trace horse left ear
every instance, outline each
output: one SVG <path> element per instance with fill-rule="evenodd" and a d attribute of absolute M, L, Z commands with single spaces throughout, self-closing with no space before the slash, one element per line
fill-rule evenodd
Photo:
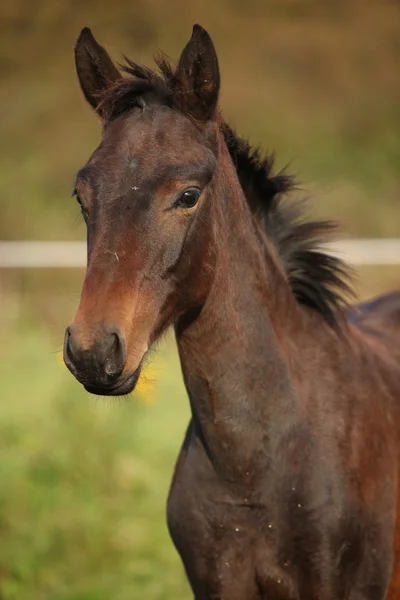
<path fill-rule="evenodd" d="M 187 112 L 198 120 L 205 121 L 212 119 L 216 113 L 220 83 L 218 62 L 216 52 L 212 41 L 208 33 L 199 25 L 194 25 L 191 38 L 184 49 L 179 61 L 176 74 L 182 98 L 182 106 Z"/>
<path fill-rule="evenodd" d="M 105 90 L 122 77 L 104 48 L 98 44 L 89 28 L 85 27 L 81 32 L 75 44 L 74 49 L 76 69 L 82 91 L 86 99 L 92 107 L 96 110 L 101 100 L 101 97 Z"/>

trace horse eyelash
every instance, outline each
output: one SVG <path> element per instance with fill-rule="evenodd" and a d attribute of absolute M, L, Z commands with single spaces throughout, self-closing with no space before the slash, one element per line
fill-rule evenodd
<path fill-rule="evenodd" d="M 71 197 L 76 197 L 77 200 L 79 205 L 81 206 L 82 210 L 86 210 L 84 206 L 84 204 L 80 197 L 80 196 L 76 188 L 74 188 L 73 193 L 72 191 Z"/>
<path fill-rule="evenodd" d="M 76 188 L 74 188 L 73 193 L 72 191 L 71 197 L 76 197 L 77 200 L 80 207 L 79 215 L 86 224 L 87 224 L 88 216 L 88 212 L 83 202 L 80 197 L 78 192 Z"/>

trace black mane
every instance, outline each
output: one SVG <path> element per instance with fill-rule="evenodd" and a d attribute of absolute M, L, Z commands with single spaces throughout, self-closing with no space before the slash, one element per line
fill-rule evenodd
<path fill-rule="evenodd" d="M 339 318 L 353 294 L 351 287 L 351 269 L 339 258 L 323 250 L 323 245 L 331 239 L 337 228 L 337 224 L 330 220 L 305 220 L 304 215 L 308 204 L 303 200 L 292 200 L 286 196 L 296 188 L 294 177 L 284 173 L 273 174 L 274 154 L 262 158 L 258 149 L 254 149 L 244 140 L 237 135 L 225 122 L 222 126 L 223 134 L 248 203 L 253 213 L 261 223 L 268 237 L 274 244 L 284 268 L 288 281 L 295 296 L 300 303 L 318 311 L 331 326 L 338 328 Z"/>
<path fill-rule="evenodd" d="M 283 266 L 290 286 L 298 302 L 319 312 L 332 327 L 339 329 L 342 312 L 347 305 L 346 299 L 352 296 L 350 284 L 350 270 L 342 260 L 326 252 L 322 248 L 336 229 L 336 223 L 328 220 L 318 220 L 308 221 L 304 219 L 305 202 L 287 199 L 287 195 L 295 189 L 294 178 L 284 173 L 273 174 L 274 156 L 262 157 L 259 150 L 253 148 L 233 131 L 226 123 L 222 122 L 221 128 L 247 201 L 253 213 L 262 225 L 269 239 L 274 243 Z M 150 95 L 166 105 L 181 109 L 179 86 L 174 72 L 167 61 L 162 57 L 156 60 L 161 75 L 126 58 L 126 64 L 121 69 L 131 77 L 120 79 L 111 89 L 107 90 L 99 105 L 103 119 L 109 122 L 134 106 L 143 106 L 143 94 Z"/>

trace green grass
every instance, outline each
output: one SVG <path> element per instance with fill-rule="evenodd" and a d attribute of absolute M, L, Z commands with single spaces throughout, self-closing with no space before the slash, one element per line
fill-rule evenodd
<path fill-rule="evenodd" d="M 13 290 L 1 287 L 0 404 L 0 600 L 183 600 L 191 597 L 181 564 L 166 528 L 165 505 L 174 465 L 188 420 L 189 409 L 172 338 L 161 344 L 145 371 L 145 379 L 136 395 L 125 400 L 99 399 L 86 393 L 61 363 L 59 348 L 64 325 L 72 317 L 74 303 L 60 291 L 60 282 L 65 279 L 64 288 L 78 290 L 82 273 L 62 271 L 52 275 L 53 286 L 44 272 L 14 273 Z M 398 287 L 398 268 L 362 268 L 357 287 L 362 298 Z M 38 325 L 39 319 L 47 323 L 46 327 Z"/>
<path fill-rule="evenodd" d="M 172 338 L 162 344 L 145 371 L 145 383 L 136 396 L 123 400 L 98 399 L 86 393 L 61 363 L 59 349 L 63 328 L 74 313 L 83 272 L 65 271 L 49 274 L 39 271 L 9 273 L 1 283 L 0 408 L 0 600 L 183 600 L 191 597 L 181 564 L 166 529 L 165 504 L 174 465 L 188 420 L 189 409 Z M 398 268 L 362 268 L 357 286 L 362 298 L 399 286 Z"/>
<path fill-rule="evenodd" d="M 178 600 L 190 597 L 182 566 L 166 529 L 165 504 L 173 468 L 188 418 L 188 407 L 178 373 L 176 357 L 169 344 L 158 354 L 149 373 L 159 380 L 150 396 L 153 402 L 144 402 L 141 396 L 124 401 L 97 400 L 85 392 L 60 363 L 48 335 L 25 326 L 3 343 L 0 364 L 1 397 L 0 411 L 0 600 Z"/>

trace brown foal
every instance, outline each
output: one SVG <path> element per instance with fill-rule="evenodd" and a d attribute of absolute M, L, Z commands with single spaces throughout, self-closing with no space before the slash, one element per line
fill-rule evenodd
<path fill-rule="evenodd" d="M 128 61 L 124 78 L 87 28 L 82 31 L 75 46 L 76 67 L 83 93 L 102 119 L 103 139 L 77 177 L 75 192 L 87 225 L 88 263 L 80 304 L 72 324 L 67 328 L 64 355 L 68 368 L 90 393 L 120 395 L 134 389 L 147 350 L 167 327 L 174 325 L 192 417 L 175 471 L 168 501 L 168 525 L 197 600 L 394 600 L 400 598 L 399 462 L 400 428 L 400 293 L 357 307 L 347 307 L 342 300 L 348 291 L 345 267 L 338 260 L 320 250 L 331 224 L 302 221 L 302 206 L 284 200 L 293 185 L 289 177 L 273 174 L 271 160 L 263 160 L 224 123 L 218 110 L 219 76 L 217 57 L 210 37 L 197 25 L 174 70 L 162 59 L 158 63 L 160 74 Z"/>

